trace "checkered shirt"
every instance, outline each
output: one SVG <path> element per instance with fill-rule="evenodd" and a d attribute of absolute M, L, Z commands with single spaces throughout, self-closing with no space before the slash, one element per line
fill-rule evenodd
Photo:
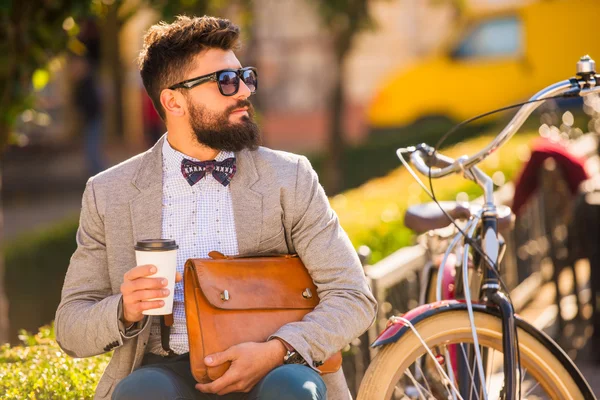
<path fill-rule="evenodd" d="M 209 252 L 215 250 L 227 255 L 238 255 L 238 246 L 235 228 L 230 186 L 224 187 L 210 173 L 191 187 L 181 173 L 181 162 L 184 157 L 193 161 L 200 161 L 183 154 L 172 148 L 166 139 L 162 148 L 163 157 L 163 197 L 162 220 L 162 237 L 175 240 L 179 247 L 177 255 L 177 271 L 183 275 L 185 261 L 190 258 L 207 258 Z M 173 314 L 175 324 L 171 327 L 170 348 L 179 355 L 189 351 L 184 304 L 183 281 L 175 284 Z M 152 327 L 147 351 L 157 354 L 165 355 L 160 342 L 160 321 L 156 317 Z M 234 156 L 233 152 L 220 152 L 215 161 L 221 161 Z"/>

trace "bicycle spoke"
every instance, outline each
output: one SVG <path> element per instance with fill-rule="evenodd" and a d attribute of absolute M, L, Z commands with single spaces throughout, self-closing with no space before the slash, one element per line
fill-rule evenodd
<path fill-rule="evenodd" d="M 447 367 L 447 379 L 442 375 L 442 381 L 447 392 L 447 393 L 451 395 L 453 400 L 457 400 L 456 394 L 455 379 L 454 373 L 450 356 L 448 349 L 446 345 L 443 346 L 444 351 L 443 352 L 444 362 Z M 443 351 L 439 351 L 440 356 Z"/>
<path fill-rule="evenodd" d="M 473 375 L 472 379 L 472 383 L 470 392 L 469 397 L 470 400 L 472 399 L 472 395 L 474 392 L 477 399 L 478 400 L 480 400 L 479 393 L 479 392 L 476 387 L 475 376 Z M 476 372 L 477 357 L 474 357 L 473 362 L 473 366 L 471 370 Z M 480 355 L 482 351 L 482 346 L 479 346 L 480 350 Z M 485 379 L 481 379 L 482 383 Z"/>
<path fill-rule="evenodd" d="M 460 347 L 465 360 L 467 360 L 467 362 L 465 364 L 468 370 L 470 378 L 471 378 L 471 382 L 474 382 L 474 376 L 472 370 L 469 365 L 468 361 L 468 357 L 467 355 L 464 346 L 466 345 L 463 343 L 461 343 L 459 347 Z M 479 398 L 478 396 L 478 400 L 480 400 Z M 471 392 L 470 395 L 471 397 Z"/>
<path fill-rule="evenodd" d="M 405 375 L 412 381 L 415 386 L 415 387 L 418 392 L 420 398 L 424 400 L 428 400 L 423 394 L 422 390 L 420 389 L 426 389 L 421 385 L 419 384 L 410 371 L 410 369 L 405 370 Z M 433 398 L 433 393 L 429 393 L 430 394 Z"/>
<path fill-rule="evenodd" d="M 528 390 L 524 397 L 526 398 L 531 392 L 541 384 L 538 382 L 536 382 L 536 384 Z M 525 372 L 527 372 L 527 369 L 525 369 Z M 525 374 L 523 374 L 523 377 L 525 377 Z M 522 381 L 523 382 L 525 379 L 522 380 Z M 522 387 L 522 384 L 521 385 Z"/>
<path fill-rule="evenodd" d="M 424 382 L 427 386 L 427 389 L 426 389 L 428 393 L 432 393 L 431 387 L 430 386 L 426 375 L 422 369 L 420 365 L 423 360 L 420 359 L 419 362 L 415 363 L 416 367 L 418 370 Z"/>
<path fill-rule="evenodd" d="M 450 380 L 449 384 L 451 385 L 455 385 L 456 381 L 454 374 L 453 368 L 452 361 L 447 345 L 444 345 L 444 354 L 446 362 L 448 373 Z M 454 391 L 450 391 L 450 392 L 452 396 L 452 400 L 457 400 L 456 394 Z"/>
<path fill-rule="evenodd" d="M 519 370 L 521 375 L 520 378 L 520 391 L 522 391 L 523 383 L 524 382 L 527 371 L 527 368 L 524 368 L 522 371 L 520 367 Z"/>
<path fill-rule="evenodd" d="M 487 389 L 488 393 L 490 393 L 491 387 L 491 383 L 492 379 L 490 379 L 492 375 L 494 363 L 495 349 L 493 349 L 491 363 L 488 363 L 488 373 L 487 371 L 488 380 L 487 385 L 488 383 L 488 387 Z"/>
<path fill-rule="evenodd" d="M 540 383 L 538 381 L 533 387 L 528 390 L 524 397 L 527 398 L 530 393 L 539 386 Z"/>
<path fill-rule="evenodd" d="M 402 322 L 411 329 L 412 332 L 420 342 L 422 346 L 426 352 L 427 356 L 433 360 L 433 364 L 438 373 L 443 376 L 443 380 L 450 383 L 450 386 L 458 396 L 459 399 L 464 400 L 449 378 L 442 367 L 438 363 L 436 358 L 427 344 L 423 338 L 415 327 L 412 322 L 403 317 L 399 316 L 394 319 Z"/>

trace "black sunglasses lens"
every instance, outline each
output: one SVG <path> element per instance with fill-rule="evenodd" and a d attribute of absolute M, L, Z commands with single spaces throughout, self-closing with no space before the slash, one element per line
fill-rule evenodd
<path fill-rule="evenodd" d="M 256 91 L 257 87 L 257 76 L 253 70 L 245 70 L 242 75 L 243 79 L 244 82 L 251 92 L 253 93 Z"/>
<path fill-rule="evenodd" d="M 239 87 L 239 79 L 236 73 L 231 71 L 225 71 L 220 73 L 218 78 L 218 82 L 221 89 L 223 95 L 228 96 L 232 95 L 236 93 Z"/>

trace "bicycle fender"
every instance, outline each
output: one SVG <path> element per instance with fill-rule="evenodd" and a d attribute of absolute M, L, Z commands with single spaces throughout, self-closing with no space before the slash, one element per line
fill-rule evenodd
<path fill-rule="evenodd" d="M 385 328 L 371 345 L 372 349 L 390 343 L 396 342 L 407 331 L 411 329 L 404 321 L 409 320 L 413 325 L 425 318 L 434 314 L 455 309 L 465 309 L 466 305 L 464 301 L 454 300 L 443 300 L 441 301 L 422 305 L 415 308 L 402 315 L 402 319 L 393 316 L 389 319 Z M 483 304 L 473 303 L 474 311 L 481 309 L 492 308 Z"/>
<path fill-rule="evenodd" d="M 387 326 L 375 341 L 371 345 L 373 348 L 396 342 L 407 332 L 411 330 L 409 325 L 404 321 L 408 321 L 413 325 L 432 315 L 457 310 L 467 310 L 467 305 L 464 300 L 445 300 L 438 302 L 422 305 L 404 314 L 401 319 L 397 317 L 391 317 L 388 321 Z M 539 330 L 516 314 L 515 315 L 517 326 L 536 338 L 543 345 L 562 363 L 584 394 L 584 399 L 596 399 L 595 395 L 579 370 L 570 357 L 544 332 Z M 499 309 L 485 304 L 477 303 L 473 303 L 473 312 L 490 313 L 499 317 L 500 313 Z"/>

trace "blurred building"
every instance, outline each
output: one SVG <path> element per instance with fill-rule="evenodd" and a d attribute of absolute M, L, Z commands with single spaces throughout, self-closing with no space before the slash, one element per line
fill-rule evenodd
<path fill-rule="evenodd" d="M 257 0 L 255 4 L 258 50 L 261 75 L 261 104 L 264 112 L 263 131 L 267 144 L 276 148 L 313 151 L 323 148 L 326 144 L 329 125 L 327 109 L 332 77 L 336 74 L 331 46 L 326 33 L 320 26 L 320 20 L 314 5 L 305 0 Z M 365 118 L 365 109 L 375 89 L 388 71 L 427 52 L 443 38 L 451 27 L 453 16 L 452 7 L 441 5 L 430 5 L 428 1 L 412 0 L 396 1 L 372 1 L 371 8 L 377 27 L 359 35 L 347 60 L 345 73 L 346 79 L 345 131 L 347 140 L 355 143 L 361 141 L 369 131 Z"/>
<path fill-rule="evenodd" d="M 255 31 L 261 76 L 261 103 L 264 116 L 262 123 L 264 136 L 268 145 L 276 148 L 312 151 L 322 149 L 326 145 L 329 122 L 327 110 L 331 79 L 334 74 L 331 45 L 327 39 L 327 32 L 320 28 L 319 17 L 314 4 L 306 0 L 255 0 L 256 31 Z M 366 118 L 366 109 L 378 87 L 383 84 L 390 71 L 400 68 L 433 51 L 448 39 L 456 23 L 457 11 L 449 1 L 397 0 L 373 0 L 370 5 L 376 24 L 375 28 L 359 35 L 346 63 L 346 82 L 345 131 L 347 140 L 352 143 L 361 142 L 370 131 Z M 529 0 L 471 0 L 466 3 L 467 8 L 480 10 L 506 8 L 525 3 Z"/>

